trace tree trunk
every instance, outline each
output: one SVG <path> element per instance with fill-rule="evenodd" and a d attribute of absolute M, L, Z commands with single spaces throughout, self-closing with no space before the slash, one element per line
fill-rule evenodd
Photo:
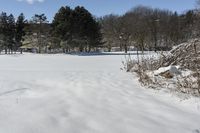
<path fill-rule="evenodd" d="M 124 45 L 125 53 L 129 52 L 128 51 L 128 49 L 126 44 Z"/>
<path fill-rule="evenodd" d="M 5 48 L 5 54 L 7 54 L 7 48 Z"/>
<path fill-rule="evenodd" d="M 122 51 L 122 44 L 120 42 L 120 51 Z"/>
<path fill-rule="evenodd" d="M 112 45 L 108 45 L 108 52 L 111 52 L 112 47 L 110 46 Z"/>
<path fill-rule="evenodd" d="M 91 46 L 89 46 L 88 53 L 92 52 L 91 51 Z"/>
<path fill-rule="evenodd" d="M 83 52 L 84 49 L 83 46 L 79 46 L 79 52 Z"/>
<path fill-rule="evenodd" d="M 154 51 L 157 52 L 157 35 L 158 34 L 154 35 L 154 42 L 155 40 L 154 45 Z"/>
<path fill-rule="evenodd" d="M 39 45 L 38 53 L 41 53 L 41 49 Z"/>

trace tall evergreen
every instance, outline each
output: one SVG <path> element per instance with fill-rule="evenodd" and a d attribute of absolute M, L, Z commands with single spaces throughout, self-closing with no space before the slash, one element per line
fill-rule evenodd
<path fill-rule="evenodd" d="M 98 22 L 93 19 L 92 18 L 90 25 L 88 33 L 89 33 L 88 38 L 89 38 L 88 47 L 88 52 L 90 52 L 91 48 L 103 47 L 102 46 L 102 39 L 101 28 L 99 22 Z"/>
<path fill-rule="evenodd" d="M 99 23 L 95 20 L 91 13 L 83 7 L 77 6 L 74 10 L 74 16 L 73 14 L 74 20 L 74 26 L 73 30 L 77 40 L 79 41 L 79 45 L 80 51 L 84 51 L 83 50 L 90 52 L 91 48 L 99 47 L 101 43 L 101 38 L 100 27 Z"/>
<path fill-rule="evenodd" d="M 46 38 L 48 33 L 46 33 L 46 29 L 44 27 L 45 24 L 48 23 L 47 18 L 45 15 L 46 14 L 35 14 L 32 19 L 32 23 L 30 27 L 30 30 L 32 30 L 32 34 L 36 34 L 38 48 L 38 52 L 41 53 L 42 46 L 43 48 L 46 44 L 46 41 L 44 41 L 48 38 Z"/>
<path fill-rule="evenodd" d="M 7 37 L 8 33 L 8 27 L 7 18 L 7 14 L 4 12 L 2 12 L 0 16 L 0 26 L 1 40 L 2 48 L 6 49 L 5 50 L 5 54 L 7 54 L 8 45 L 7 40 L 8 42 L 8 35 Z"/>
<path fill-rule="evenodd" d="M 15 45 L 15 19 L 13 15 L 11 14 L 10 14 L 7 19 L 8 25 L 8 46 L 9 52 L 11 52 L 12 53 L 14 49 Z"/>
<path fill-rule="evenodd" d="M 54 36 L 59 38 L 61 41 L 61 45 L 63 49 L 65 52 L 68 51 L 69 47 L 73 47 L 71 41 L 72 43 L 72 38 L 73 34 L 72 32 L 73 28 L 73 24 L 72 9 L 70 7 L 66 6 L 67 7 L 61 7 L 58 12 L 58 14 L 57 12 L 52 23 L 53 30 L 53 34 Z"/>
<path fill-rule="evenodd" d="M 86 51 L 90 51 L 91 48 L 99 46 L 101 38 L 100 30 L 100 26 L 99 25 L 93 17 L 90 12 L 83 7 L 78 6 L 73 10 L 68 7 L 61 7 L 59 11 L 57 12 L 55 16 L 52 24 L 54 33 L 56 37 L 57 36 L 60 37 L 63 48 L 66 49 L 78 47 L 81 52 L 84 50 Z M 90 34 L 93 33 L 95 34 Z"/>
<path fill-rule="evenodd" d="M 16 45 L 15 49 L 16 51 L 19 47 L 23 46 L 22 45 L 23 36 L 25 36 L 25 29 L 24 31 L 26 21 L 25 18 L 24 14 L 22 12 L 18 17 L 17 21 L 16 22 L 16 33 L 15 37 Z M 22 54 L 22 49 L 21 52 Z"/>
<path fill-rule="evenodd" d="M 81 53 L 83 51 L 85 47 L 87 47 L 89 39 L 88 36 L 90 29 L 89 30 L 89 25 L 91 22 L 91 14 L 83 7 L 78 6 L 74 9 L 73 14 L 74 20 L 74 24 L 73 31 L 75 36 L 74 40 L 78 46 Z"/>

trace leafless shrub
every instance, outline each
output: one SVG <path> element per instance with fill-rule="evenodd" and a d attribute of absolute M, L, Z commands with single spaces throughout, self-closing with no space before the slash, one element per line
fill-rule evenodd
<path fill-rule="evenodd" d="M 131 58 L 130 54 L 127 56 L 125 56 L 125 61 L 122 61 L 123 67 L 122 69 L 126 70 L 128 72 L 132 71 L 131 70 L 137 63 Z"/>
<path fill-rule="evenodd" d="M 138 57 L 135 60 L 130 58 L 127 59 L 125 64 L 127 72 L 136 72 L 142 85 L 147 86 L 153 88 L 159 88 L 157 87 L 168 88 L 174 90 L 178 92 L 189 94 L 196 96 L 200 96 L 200 39 L 195 39 L 185 43 L 184 43 L 178 46 L 172 50 L 167 54 L 163 52 L 159 52 L 159 58 L 149 57 L 142 55 Z M 180 66 L 180 71 L 185 70 L 189 70 L 193 73 L 191 74 L 186 76 L 176 75 L 173 74 L 168 71 L 163 72 L 158 75 L 150 74 L 149 73 L 159 69 L 161 67 L 165 67 L 172 66 L 176 65 Z"/>
<path fill-rule="evenodd" d="M 139 81 L 142 85 L 152 87 L 150 88 L 154 88 L 155 84 L 159 84 L 157 82 L 157 80 L 151 78 L 147 73 L 149 70 L 155 70 L 155 68 L 153 63 L 155 60 L 155 58 L 151 56 L 148 56 L 148 58 L 143 55 L 138 56 L 137 59 L 132 59 L 130 55 L 125 57 L 125 62 L 122 62 L 125 70 L 128 72 L 133 72 L 137 73 L 138 77 L 139 77 Z"/>

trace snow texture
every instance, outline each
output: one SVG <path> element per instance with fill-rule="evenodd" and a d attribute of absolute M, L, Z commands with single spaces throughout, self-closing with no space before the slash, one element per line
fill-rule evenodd
<path fill-rule="evenodd" d="M 0 66 L 0 133 L 198 133 L 200 130 L 200 100 L 197 98 L 192 98 L 188 100 L 182 100 L 168 93 L 142 88 L 134 75 L 120 70 L 122 66 L 121 62 L 124 58 L 124 55 L 116 55 L 82 56 L 58 54 L 59 55 L 42 55 L 27 54 L 23 55 L 0 55 Z"/>

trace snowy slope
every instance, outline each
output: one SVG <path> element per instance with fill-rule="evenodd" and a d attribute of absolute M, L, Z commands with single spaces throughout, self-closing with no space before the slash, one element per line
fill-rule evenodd
<path fill-rule="evenodd" d="M 124 56 L 120 55 L 83 56 L 61 55 L 39 55 L 25 54 L 27 55 L 10 56 L 0 55 L 0 66 L 0 133 L 197 133 L 200 128 L 200 100 L 196 98 L 182 101 L 178 98 L 168 93 L 145 89 L 141 87 L 134 76 L 120 70 Z"/>

